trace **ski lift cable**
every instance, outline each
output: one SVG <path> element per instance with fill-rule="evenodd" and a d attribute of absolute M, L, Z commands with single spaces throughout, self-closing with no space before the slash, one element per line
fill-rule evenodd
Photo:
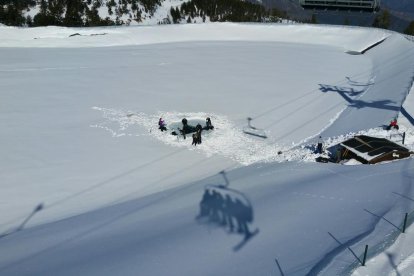
<path fill-rule="evenodd" d="M 248 116 L 248 127 L 251 129 L 256 129 L 250 124 L 253 119 L 260 118 L 282 106 L 292 103 L 309 95 L 320 89 L 314 89 L 310 91 L 303 94 L 296 98 L 286 102 L 278 105 L 260 114 L 253 118 Z M 391 66 L 397 64 L 408 56 L 412 56 L 412 50 L 411 52 L 407 52 L 403 54 L 398 55 L 398 58 L 394 59 L 391 59 L 381 64 L 384 66 Z M 340 85 L 345 83 L 349 84 L 349 80 L 356 77 L 366 76 L 368 72 L 370 75 L 373 71 L 367 70 L 360 73 L 355 74 L 350 77 L 344 78 L 347 80 L 342 80 L 332 85 Z M 267 138 L 266 133 L 265 135 L 265 131 L 279 122 L 274 122 L 260 130 L 262 134 L 260 135 L 255 135 L 255 133 L 246 133 L 254 136 L 258 136 L 262 138 Z M 372 85 L 376 82 L 369 81 L 368 85 Z M 370 80 L 371 80 L 376 76 L 371 76 Z M 278 142 L 274 141 L 273 144 Z M 294 113 L 290 113 L 290 115 L 292 114 Z M 309 103 L 305 104 L 308 105 Z"/>
<path fill-rule="evenodd" d="M 319 91 L 319 87 L 310 91 L 306 92 L 295 98 L 287 101 L 271 108 L 253 117 L 251 117 L 251 120 L 257 119 L 262 117 L 266 115 L 283 106 L 294 103 L 295 102 L 310 95 L 315 92 Z M 369 76 L 372 72 L 373 71 L 367 69 L 367 70 L 355 74 L 347 77 L 346 78 L 345 80 L 343 79 L 335 82 L 331 85 L 337 85 L 346 84 L 348 83 L 347 79 L 353 79 L 357 77 L 362 77 Z M 399 55 L 398 59 L 390 59 L 390 60 L 383 63 L 382 62 L 382 66 L 389 66 L 397 64 L 404 60 L 408 57 L 412 56 L 412 52 L 406 52 L 406 53 Z M 371 75 L 371 80 L 374 76 Z"/>
<path fill-rule="evenodd" d="M 140 170 L 148 166 L 174 156 L 178 154 L 187 150 L 187 148 L 183 148 L 178 150 L 171 153 L 166 154 L 152 161 L 146 163 L 122 173 L 114 176 L 107 180 L 90 186 L 65 198 L 56 201 L 46 205 L 43 209 L 51 208 L 61 204 L 67 201 L 82 195 L 88 192 L 92 192 L 97 190 L 101 188 L 105 185 L 117 179 L 124 177 Z M 199 166 L 199 164 L 206 161 L 210 159 L 209 157 L 203 157 L 199 162 L 193 163 L 189 166 L 183 169 L 176 170 L 166 177 L 160 180 L 157 180 L 151 183 L 150 185 L 161 182 L 171 177 L 187 171 L 195 166 Z M 131 194 L 137 193 L 133 191 L 126 196 L 119 198 L 115 200 L 110 204 L 122 202 L 128 198 L 131 198 Z M 238 165 L 232 165 L 225 167 L 222 171 L 230 170 L 236 168 Z M 211 175 L 209 172 L 206 176 Z"/>
<path fill-rule="evenodd" d="M 172 153 L 169 153 L 159 158 L 139 166 L 131 169 L 121 174 L 116 175 L 108 180 L 98 183 L 87 188 L 81 191 L 75 193 L 61 200 L 50 203 L 52 204 L 48 204 L 43 208 L 50 208 L 58 205 L 68 200 L 72 199 L 85 193 L 90 192 L 99 188 L 102 188 L 102 186 L 124 176 L 125 176 L 140 170 L 149 165 L 154 163 L 159 162 L 169 157 L 171 157 L 179 153 L 184 152 L 188 148 L 184 148 L 176 151 Z M 318 90 L 316 89 L 313 90 L 285 103 L 279 105 L 260 114 L 253 118 L 249 117 L 250 118 L 249 122 L 254 119 L 260 118 L 261 117 L 284 105 L 288 104 L 291 102 L 301 99 L 314 92 Z M 232 169 L 236 167 L 234 164 L 225 168 L 224 170 Z M 366 73 L 359 73 L 361 74 L 356 74 L 351 77 L 355 77 L 364 75 Z M 178 170 L 173 174 L 178 174 L 184 170 Z M 205 161 L 209 159 L 209 157 L 205 157 L 202 161 Z M 193 164 L 192 166 L 199 165 L 197 164 Z M 342 82 L 337 82 L 338 85 Z M 122 200 L 121 198 L 116 201 Z M 157 183 L 158 181 L 153 182 Z"/>
<path fill-rule="evenodd" d="M 184 148 L 171 153 L 167 154 L 155 160 L 132 169 L 126 172 L 113 177 L 106 181 L 93 185 L 60 201 L 65 201 L 80 195 L 98 188 L 103 185 L 123 176 L 130 174 L 143 168 L 151 164 L 155 163 L 172 156 L 184 151 L 188 148 Z M 288 104 L 292 101 L 298 100 L 318 90 L 319 89 L 313 89 L 312 91 L 305 93 L 294 99 L 279 105 L 260 114 L 253 118 L 249 116 L 248 122 L 261 117 L 284 105 Z M 399 55 L 399 59 L 394 59 L 387 61 L 382 64 L 384 66 L 389 66 L 398 63 L 406 58 L 406 56 L 410 56 L 413 54 L 410 52 L 406 52 L 406 53 Z M 350 78 L 353 78 L 363 76 L 367 73 L 371 73 L 370 69 L 365 71 L 367 72 L 363 72 L 352 75 Z M 51 207 L 59 204 L 61 202 L 54 202 L 46 207 Z M 225 169 L 225 170 L 234 168 L 236 166 L 232 165 Z M 335 84 L 338 85 L 344 82 L 342 79 Z M 205 160 L 210 159 L 206 157 Z"/>
<path fill-rule="evenodd" d="M 295 98 L 289 100 L 271 108 L 253 117 L 249 117 L 251 118 L 251 120 L 260 118 L 276 110 L 281 107 L 291 104 L 297 101 L 307 97 L 320 90 L 319 88 L 315 88 L 302 94 Z M 331 85 L 339 85 L 348 83 L 345 81 L 347 80 L 342 80 L 338 81 Z"/>
<path fill-rule="evenodd" d="M 285 106 L 312 94 L 313 93 L 319 90 L 320 89 L 313 89 L 312 91 L 306 92 L 298 97 L 273 107 L 259 114 L 254 117 L 249 117 L 251 122 L 251 120 L 260 118 L 266 115 L 283 106 Z M 390 66 L 398 63 L 403 60 L 407 57 L 411 56 L 413 54 L 410 52 L 406 52 L 397 56 L 398 58 L 391 59 L 381 64 L 384 66 Z M 374 76 L 372 76 L 372 72 L 369 68 L 367 70 L 354 74 L 349 77 L 346 77 L 346 79 L 352 79 L 358 77 L 366 77 L 370 76 L 371 78 L 370 79 L 374 78 Z M 349 84 L 349 81 L 343 79 L 331 84 L 334 85 Z M 274 124 L 271 125 L 266 127 L 262 129 L 264 131 Z"/>

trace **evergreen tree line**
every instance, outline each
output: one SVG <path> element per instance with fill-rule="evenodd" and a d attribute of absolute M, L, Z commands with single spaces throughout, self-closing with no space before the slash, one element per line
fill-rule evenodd
<path fill-rule="evenodd" d="M 212 22 L 222 22 L 226 21 L 235 22 L 252 22 L 275 21 L 287 17 L 286 13 L 276 10 L 278 9 L 267 10 L 262 5 L 240 0 L 193 0 L 184 3 L 179 7 L 169 9 L 173 23 L 178 23 L 185 19 L 189 24 L 196 17 L 203 18 L 203 22 L 207 16 L 208 16 Z"/>
<path fill-rule="evenodd" d="M 388 10 L 384 10 L 376 16 L 372 25 L 374 27 L 386 29 L 389 29 L 391 25 L 391 16 Z M 414 35 L 414 21 L 411 21 L 404 31 L 404 33 L 410 35 Z"/>
<path fill-rule="evenodd" d="M 17 0 L 0 0 L 0 23 L 11 26 L 46 26 L 50 25 L 75 27 L 88 26 L 97 26 L 120 25 L 126 23 L 118 19 L 125 14 L 130 14 L 130 20 L 141 21 L 141 16 L 143 11 L 152 15 L 161 3 L 161 0 L 110 0 L 106 1 L 102 0 Z M 112 20 L 108 17 L 104 18 L 99 17 L 98 9 L 104 5 L 108 10 L 108 15 L 116 15 L 116 20 Z M 24 12 L 34 7 L 38 3 L 40 10 L 33 18 L 30 16 L 25 17 Z M 141 5 L 143 10 L 138 7 Z"/>
<path fill-rule="evenodd" d="M 392 24 L 392 17 L 389 11 L 385 9 L 384 9 L 376 15 L 371 25 L 372 27 L 386 29 L 390 29 Z M 411 21 L 408 25 L 403 32 L 406 34 L 410 35 L 414 35 L 414 21 Z M 317 24 L 319 23 L 315 14 L 312 14 L 310 21 L 308 21 L 308 23 Z M 344 25 L 350 25 L 349 19 L 345 17 L 343 24 Z"/>
<path fill-rule="evenodd" d="M 22 16 L 22 11 L 29 8 L 30 6 L 34 6 L 37 2 L 33 0 L 0 0 L 0 23 L 7 24 L 5 25 L 19 26 L 24 25 L 26 21 L 26 18 Z"/>

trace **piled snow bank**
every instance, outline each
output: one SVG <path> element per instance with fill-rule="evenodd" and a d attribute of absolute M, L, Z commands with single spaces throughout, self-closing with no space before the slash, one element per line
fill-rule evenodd
<path fill-rule="evenodd" d="M 91 125 L 91 127 L 102 129 L 111 133 L 112 137 L 133 136 L 143 136 L 142 132 L 138 131 L 136 127 L 144 128 L 147 135 L 152 137 L 167 145 L 179 148 L 185 148 L 198 151 L 208 157 L 215 155 L 230 159 L 244 166 L 260 162 L 278 162 L 295 161 L 314 162 L 319 155 L 315 153 L 316 145 L 310 144 L 304 144 L 300 146 L 292 147 L 268 142 L 262 139 L 258 139 L 243 133 L 242 129 L 224 115 L 203 113 L 203 112 L 194 113 L 172 112 L 159 112 L 153 115 L 146 114 L 142 112 L 137 112 L 98 107 L 93 107 L 92 110 L 101 111 L 104 121 L 97 124 Z M 329 137 L 324 140 L 324 147 L 329 148 L 357 135 L 364 135 L 389 139 L 398 143 L 402 142 L 401 134 L 406 131 L 406 137 L 405 146 L 414 151 L 414 129 L 402 126 L 399 131 L 394 130 L 388 131 L 382 128 L 376 128 L 354 132 L 333 137 Z M 202 144 L 195 147 L 191 145 L 191 136 L 185 140 L 180 136 L 174 136 L 170 134 L 178 123 L 179 127 L 183 118 L 202 123 L 206 117 L 211 117 L 213 123 L 215 127 L 214 131 L 204 131 L 202 134 L 203 139 Z M 157 122 L 160 117 L 166 120 L 168 132 L 161 132 L 156 128 Z M 347 165 L 357 165 L 362 163 L 352 161 L 343 163 Z"/>
<path fill-rule="evenodd" d="M 100 128 L 110 132 L 113 137 L 130 136 L 142 136 L 134 127 L 138 126 L 145 128 L 148 135 L 167 145 L 179 148 L 184 148 L 197 151 L 208 157 L 215 155 L 230 159 L 242 165 L 248 165 L 259 162 L 270 162 L 274 161 L 279 162 L 296 160 L 299 161 L 314 161 L 316 156 L 309 148 L 302 147 L 291 149 L 287 147 L 276 144 L 269 144 L 264 140 L 255 138 L 243 133 L 242 129 L 224 115 L 214 114 L 209 114 L 201 112 L 195 113 L 171 112 L 160 112 L 154 115 L 114 109 L 97 107 L 93 107 L 94 110 L 101 111 L 104 121 L 90 127 Z M 182 136 L 175 136 L 170 134 L 176 124 L 181 125 L 181 119 L 186 118 L 190 121 L 198 121 L 203 122 L 206 117 L 210 117 L 215 128 L 211 131 L 202 131 L 202 144 L 195 146 L 191 145 L 191 136 L 184 140 Z M 160 117 L 166 120 L 168 131 L 163 133 L 156 128 L 157 122 Z"/>
<path fill-rule="evenodd" d="M 391 34 L 383 30 L 368 28 L 355 28 L 335 26 L 299 25 L 275 24 L 248 24 L 226 23 L 212 23 L 210 24 L 164 25 L 154 26 L 143 26 L 92 28 L 41 27 L 35 28 L 0 28 L 0 47 L 91 47 L 137 45 L 160 43 L 194 41 L 266 41 L 324 45 L 329 45 L 344 48 L 344 51 L 355 51 L 359 52 L 383 39 Z M 79 32 L 80 36 L 72 37 L 69 36 Z M 99 37 L 92 34 L 103 34 L 107 34 Z"/>

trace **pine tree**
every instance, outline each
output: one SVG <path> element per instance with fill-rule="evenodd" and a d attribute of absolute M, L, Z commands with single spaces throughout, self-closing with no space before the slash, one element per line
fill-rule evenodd
<path fill-rule="evenodd" d="M 410 23 L 404 31 L 404 33 L 410 35 L 414 35 L 414 21 L 411 21 Z"/>
<path fill-rule="evenodd" d="M 66 3 L 66 10 L 65 17 L 63 21 L 64 25 L 67 26 L 72 27 L 76 27 L 83 26 L 84 24 L 82 19 L 82 15 L 84 12 L 84 8 L 83 1 L 81 0 L 67 0 Z"/>
<path fill-rule="evenodd" d="M 390 17 L 390 13 L 386 10 L 383 10 L 383 12 L 376 16 L 372 25 L 374 27 L 385 29 L 388 29 L 390 26 L 391 21 Z"/>
<path fill-rule="evenodd" d="M 313 24 L 317 24 L 318 23 L 317 20 L 316 15 L 313 13 L 311 17 L 311 19 L 310 23 Z"/>

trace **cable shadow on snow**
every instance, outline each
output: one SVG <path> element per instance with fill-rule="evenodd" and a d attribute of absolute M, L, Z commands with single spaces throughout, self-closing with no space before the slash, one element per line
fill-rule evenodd
<path fill-rule="evenodd" d="M 339 245 L 347 248 L 352 254 L 356 259 L 357 260 L 362 264 L 362 262 L 358 256 L 356 254 L 350 247 L 345 244 L 341 243 L 332 233 L 328 232 L 328 233 Z"/>
<path fill-rule="evenodd" d="M 401 194 L 402 193 L 393 192 L 392 193 L 401 197 L 409 200 L 414 202 L 414 199 L 405 195 Z"/>
<path fill-rule="evenodd" d="M 363 210 L 370 214 L 380 219 L 382 219 L 388 223 L 393 226 L 398 230 L 401 231 L 401 229 L 396 225 L 387 219 L 383 216 L 378 215 L 366 209 Z"/>
<path fill-rule="evenodd" d="M 91 222 L 84 225 L 83 229 L 77 233 L 74 234 L 67 237 L 64 237 L 53 244 L 22 258 L 0 267 L 0 276 L 4 272 L 11 268 L 21 266 L 26 262 L 30 261 L 42 255 L 59 249 L 70 243 L 71 243 L 100 231 L 111 225 L 113 225 L 121 221 L 129 216 L 132 216 L 151 207 L 164 201 L 169 198 L 179 195 L 193 185 L 191 182 L 190 184 L 174 189 L 166 194 L 163 192 L 157 193 L 139 200 L 131 200 L 127 202 L 117 204 L 103 209 L 112 208 L 117 205 L 120 206 L 125 206 L 118 212 L 105 212 L 105 215 L 103 219 L 97 219 L 98 223 Z M 67 223 L 76 218 L 76 217 L 69 218 L 53 223 L 52 222 L 52 227 L 56 224 L 58 225 L 63 223 Z M 100 210 L 95 212 L 101 212 Z M 159 181 L 165 180 L 163 179 Z"/>
<path fill-rule="evenodd" d="M 43 203 L 41 203 L 37 205 L 29 215 L 30 216 L 26 217 L 20 225 L 14 229 L 7 231 L 1 234 L 0 235 L 0 239 L 15 233 L 20 231 L 24 229 L 25 226 L 28 222 L 37 212 L 41 211 L 44 207 Z"/>
<path fill-rule="evenodd" d="M 238 251 L 253 237 L 260 231 L 257 229 L 253 231 L 249 230 L 249 224 L 253 224 L 253 208 L 248 198 L 242 193 L 234 189 L 228 188 L 229 183 L 223 171 L 222 173 L 227 185 L 214 185 L 212 184 L 205 186 L 203 195 L 199 205 L 200 209 L 199 213 L 196 219 L 199 223 L 204 223 L 210 225 L 222 227 L 225 230 L 230 234 L 238 234 L 243 235 L 243 239 L 240 243 L 233 247 L 233 251 Z"/>
<path fill-rule="evenodd" d="M 131 169 L 121 173 L 109 178 L 109 179 L 99 182 L 84 189 L 55 202 L 48 205 L 47 208 L 50 208 L 63 203 L 70 200 L 78 197 L 84 194 L 100 188 L 105 185 L 127 176 L 146 167 L 157 163 L 184 151 L 186 149 L 179 149 L 148 162 L 135 167 Z"/>
<path fill-rule="evenodd" d="M 354 262 L 351 262 L 347 265 L 351 266 L 357 266 L 362 264 L 361 259 L 357 255 L 349 246 L 356 244 L 369 235 L 375 230 L 375 227 L 381 218 L 375 217 L 370 226 L 367 230 L 344 242 L 342 242 L 337 238 L 330 232 L 328 234 L 338 245 L 328 252 L 321 258 L 319 262 L 315 264 L 312 268 L 307 274 L 309 276 L 315 276 L 319 274 L 328 264 L 332 262 L 335 257 L 336 257 L 342 252 L 347 249 L 351 252 L 355 260 Z"/>
<path fill-rule="evenodd" d="M 119 212 L 108 212 L 103 219 L 98 219 L 96 224 L 93 222 L 86 224 L 82 230 L 75 234 L 61 239 L 52 245 L 46 247 L 36 252 L 8 264 L 0 268 L 0 275 L 8 269 L 22 265 L 27 262 L 46 253 L 56 250 L 70 243 L 86 237 L 87 236 L 95 233 L 126 218 L 153 206 L 173 197 L 180 195 L 183 191 L 187 190 L 195 184 L 193 182 L 165 193 L 163 191 L 139 200 L 130 200 L 127 202 L 119 202 L 117 200 L 108 205 L 113 206 L 121 205 L 126 207 L 121 208 Z M 171 153 L 145 164 L 121 174 L 115 176 L 106 181 L 98 184 L 104 184 L 129 174 L 139 169 L 140 168 L 158 161 L 182 151 L 183 150 L 178 150 L 178 151 Z M 151 184 L 158 184 L 173 176 L 187 171 L 194 166 L 198 166 L 203 162 L 207 161 L 209 159 L 204 159 L 199 162 L 194 163 L 189 166 L 162 178 Z M 57 224 L 66 223 L 74 218 L 69 218 L 55 223 Z M 85 189 L 84 192 L 97 188 L 100 185 L 96 184 L 88 189 Z M 33 215 L 32 213 L 21 225 L 21 231 L 24 225 Z M 78 193 L 68 198 L 69 199 L 82 193 Z"/>

